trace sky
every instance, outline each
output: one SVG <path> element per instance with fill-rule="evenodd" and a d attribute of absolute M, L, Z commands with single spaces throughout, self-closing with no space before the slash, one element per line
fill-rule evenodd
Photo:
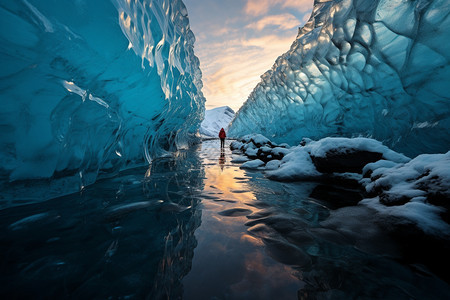
<path fill-rule="evenodd" d="M 226 105 L 237 111 L 247 99 L 251 92 L 260 80 L 260 76 L 272 67 L 277 57 L 288 51 L 297 36 L 298 30 L 309 18 L 313 5 L 314 0 L 183 0 L 187 8 L 190 22 L 191 29 L 196 37 L 194 50 L 196 55 L 200 60 L 200 65 L 203 75 L 203 92 L 206 98 L 206 110 Z"/>

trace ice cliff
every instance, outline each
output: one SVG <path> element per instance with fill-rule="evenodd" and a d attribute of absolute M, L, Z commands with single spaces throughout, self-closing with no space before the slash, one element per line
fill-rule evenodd
<path fill-rule="evenodd" d="M 290 50 L 278 58 L 271 70 L 262 75 L 261 80 L 238 113 L 230 128 L 230 135 L 239 136 L 253 132 L 260 133 L 277 142 L 297 143 L 304 137 L 317 139 L 329 136 L 363 136 L 375 138 L 396 150 L 412 156 L 426 152 L 447 152 L 450 146 L 450 83 L 450 51 L 450 2 L 445 0 L 424 1 L 386 0 L 316 0 L 311 17 L 299 33 Z"/>
<path fill-rule="evenodd" d="M 74 191 L 93 182 L 100 176 L 140 164 L 166 152 L 185 147 L 197 132 L 204 113 L 204 101 L 199 63 L 193 52 L 194 36 L 190 29 L 186 9 L 181 0 L 124 0 L 70 1 L 7 0 L 0 3 L 0 77 L 0 161 L 0 181 L 3 198 L 46 198 Z M 32 187 L 35 183 L 41 190 Z M 14 189 L 21 193 L 15 195 Z"/>

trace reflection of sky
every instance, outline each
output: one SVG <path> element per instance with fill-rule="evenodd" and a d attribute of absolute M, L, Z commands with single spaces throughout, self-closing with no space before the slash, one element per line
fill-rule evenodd
<path fill-rule="evenodd" d="M 305 23 L 309 17 L 313 4 L 313 0 L 207 0 L 184 0 L 188 10 L 191 28 L 196 36 L 195 53 L 200 58 L 204 86 L 203 91 L 207 99 L 206 108 L 209 109 L 220 106 L 227 105 L 237 110 L 242 104 L 259 81 L 262 74 L 271 68 L 276 58 L 288 50 L 297 35 L 297 28 Z"/>
<path fill-rule="evenodd" d="M 263 241 L 248 234 L 245 224 L 249 219 L 245 216 L 222 216 L 220 212 L 235 208 L 242 208 L 257 212 L 257 208 L 245 204 L 256 201 L 254 194 L 249 189 L 247 172 L 230 163 L 232 158 L 229 149 L 229 141 L 225 149 L 226 161 L 222 170 L 219 164 L 220 152 L 217 148 L 219 141 L 212 141 L 202 143 L 202 152 L 209 155 L 204 155 L 205 174 L 203 195 L 208 196 L 202 200 L 202 225 L 194 232 L 198 244 L 195 250 L 190 273 L 183 279 L 184 299 L 210 299 L 216 298 L 245 299 L 288 299 L 293 297 L 302 286 L 302 282 L 296 277 L 292 268 L 277 262 L 265 253 Z"/>

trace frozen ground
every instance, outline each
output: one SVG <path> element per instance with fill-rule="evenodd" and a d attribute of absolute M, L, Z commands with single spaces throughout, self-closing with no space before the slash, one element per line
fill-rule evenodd
<path fill-rule="evenodd" d="M 319 298 L 344 299 L 360 298 L 381 299 L 448 299 L 450 295 L 449 276 L 444 266 L 450 249 L 448 240 L 432 239 L 408 230 L 392 232 L 370 207 L 353 205 L 362 199 L 360 190 L 355 186 L 332 183 L 304 182 L 290 183 L 268 180 L 260 170 L 241 169 L 240 154 L 231 152 L 228 146 L 221 152 L 218 140 L 211 140 L 174 156 L 153 161 L 151 167 L 129 170 L 114 178 L 99 181 L 82 192 L 41 203 L 8 208 L 0 211 L 0 291 L 3 299 L 30 298 L 39 295 L 43 298 L 141 298 L 225 299 L 315 299 Z"/>

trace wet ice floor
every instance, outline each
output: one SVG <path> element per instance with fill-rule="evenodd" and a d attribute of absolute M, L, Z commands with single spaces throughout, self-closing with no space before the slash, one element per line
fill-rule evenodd
<path fill-rule="evenodd" d="M 216 297 L 220 299 L 296 299 L 297 291 L 304 285 L 298 278 L 298 271 L 288 265 L 279 263 L 268 255 L 264 250 L 265 246 L 258 234 L 250 234 L 246 223 L 252 219 L 262 216 L 257 214 L 263 212 L 262 208 L 266 208 L 265 204 L 258 201 L 255 194 L 249 187 L 249 181 L 259 176 L 240 169 L 238 164 L 231 163 L 232 156 L 228 146 L 222 151 L 217 148 L 217 141 L 203 142 L 201 154 L 204 163 L 205 181 L 201 204 L 202 214 L 202 223 L 195 233 L 198 244 L 194 252 L 191 272 L 184 278 L 183 282 L 185 299 L 212 299 Z"/>
<path fill-rule="evenodd" d="M 447 260 L 448 243 L 436 245 L 431 241 L 421 250 L 417 241 L 399 236 L 387 235 L 372 212 L 362 207 L 344 206 L 361 200 L 358 190 L 315 183 L 283 183 L 267 180 L 262 172 L 241 170 L 232 160 L 234 156 L 227 147 L 221 152 L 218 141 L 213 140 L 169 158 L 155 160 L 150 168 L 141 168 L 127 171 L 112 179 L 101 180 L 80 193 L 40 203 L 0 210 L 0 295 L 1 299 L 18 298 L 50 298 L 221 299 L 349 299 L 356 298 L 385 299 L 450 299 L 450 285 L 436 275 L 449 279 L 443 266 Z"/>

